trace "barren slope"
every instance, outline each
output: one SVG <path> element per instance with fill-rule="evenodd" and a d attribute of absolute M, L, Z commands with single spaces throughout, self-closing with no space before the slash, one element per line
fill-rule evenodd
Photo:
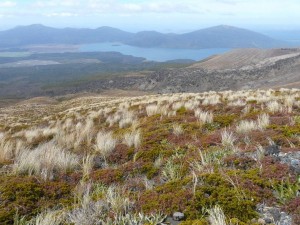
<path fill-rule="evenodd" d="M 227 53 L 213 57 L 207 60 L 201 61 L 198 63 L 194 64 L 189 68 L 201 68 L 209 70 L 214 70 L 235 69 L 239 69 L 246 66 L 251 66 L 258 65 L 266 61 L 276 61 L 285 58 L 294 57 L 296 53 L 296 55 L 300 54 L 300 49 L 237 49 Z"/>
<path fill-rule="evenodd" d="M 153 90 L 164 93 L 169 92 L 176 92 L 181 91 L 185 92 L 214 91 L 234 89 L 235 90 L 254 88 L 271 88 L 269 87 L 279 88 L 283 86 L 300 88 L 300 49 L 271 49 L 267 50 L 255 49 L 241 49 L 235 50 L 225 54 L 216 56 L 195 64 L 187 68 L 178 70 L 169 70 L 159 71 L 148 77 L 147 81 L 140 85 L 140 89 Z"/>

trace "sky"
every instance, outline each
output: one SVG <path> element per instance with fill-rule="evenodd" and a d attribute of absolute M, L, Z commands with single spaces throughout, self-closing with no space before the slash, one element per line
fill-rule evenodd
<path fill-rule="evenodd" d="M 181 33 L 222 24 L 236 26 L 256 30 L 269 30 L 300 29 L 300 0 L 0 0 L 0 29 L 2 30 L 11 28 L 19 25 L 42 24 L 54 27 L 81 27 L 94 28 L 104 26 L 110 26 L 129 31 L 154 30 L 165 32 L 174 32 Z"/>

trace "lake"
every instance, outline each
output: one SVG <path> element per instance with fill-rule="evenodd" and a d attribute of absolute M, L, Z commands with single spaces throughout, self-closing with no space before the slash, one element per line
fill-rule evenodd
<path fill-rule="evenodd" d="M 206 58 L 213 55 L 218 54 L 225 53 L 231 49 L 225 48 L 201 49 L 178 49 L 156 48 L 146 48 L 130 46 L 117 43 L 98 43 L 96 44 L 88 44 L 82 45 L 79 49 L 80 52 L 94 52 L 101 51 L 106 52 L 110 51 L 119 52 L 125 55 L 129 55 L 146 58 L 148 60 L 163 62 L 164 61 L 179 59 L 190 59 L 198 61 Z"/>

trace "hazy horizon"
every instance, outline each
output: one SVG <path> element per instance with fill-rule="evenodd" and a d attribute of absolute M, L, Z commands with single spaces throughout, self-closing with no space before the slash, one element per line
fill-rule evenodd
<path fill-rule="evenodd" d="M 291 30 L 300 30 L 300 26 L 298 22 L 300 19 L 300 2 L 295 0 L 285 0 L 287 1 L 274 0 L 271 2 L 267 0 L 187 0 L 183 2 L 178 0 L 147 0 L 113 0 L 109 1 L 99 0 L 51 0 L 47 1 L 35 0 L 7 0 L 0 3 L 0 30 L 6 30 L 20 25 L 41 24 L 48 26 L 60 28 L 66 27 L 83 28 L 95 28 L 103 26 L 109 26 L 132 32 L 144 30 L 154 30 L 165 33 L 169 32 L 182 33 L 218 25 L 222 24 L 249 29 L 256 31 Z"/>
<path fill-rule="evenodd" d="M 16 28 L 18 27 L 36 25 L 41 25 L 47 27 L 55 28 L 60 29 L 70 28 L 79 29 L 96 29 L 102 27 L 109 27 L 114 28 L 133 33 L 135 33 L 143 31 L 154 31 L 164 33 L 172 33 L 181 34 L 195 31 L 208 28 L 220 26 L 230 26 L 243 29 L 251 30 L 255 32 L 259 32 L 268 35 L 269 33 L 287 31 L 287 32 L 291 32 L 295 31 L 300 32 L 300 27 L 298 28 L 290 28 L 284 27 L 278 28 L 280 27 L 273 28 L 267 27 L 269 28 L 264 29 L 264 27 L 258 26 L 249 27 L 245 26 L 240 26 L 228 24 L 213 24 L 209 26 L 204 26 L 187 29 L 159 29 L 159 27 L 151 29 L 144 28 L 138 29 L 139 28 L 133 29 L 127 28 L 125 27 L 111 26 L 104 24 L 102 24 L 98 26 L 75 26 L 77 25 L 71 26 L 73 25 L 67 26 L 57 26 L 49 25 L 41 23 L 30 23 L 28 24 L 22 24 L 11 26 L 4 27 L 0 27 L 0 31 L 4 31 Z"/>

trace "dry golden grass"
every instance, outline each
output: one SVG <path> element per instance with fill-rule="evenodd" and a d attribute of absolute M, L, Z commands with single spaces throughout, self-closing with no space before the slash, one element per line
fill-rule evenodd
<path fill-rule="evenodd" d="M 266 138 L 260 135 L 273 135 L 272 125 L 277 129 L 276 137 L 286 131 L 283 143 L 288 143 L 291 148 L 299 147 L 300 139 L 298 134 L 279 125 L 288 121 L 290 125 L 295 126 L 299 123 L 300 91 L 295 89 L 282 89 L 280 90 L 254 90 L 196 93 L 184 93 L 127 97 L 85 96 L 59 102 L 28 101 L 24 104 L 20 104 L 0 109 L 0 163 L 11 167 L 8 173 L 17 176 L 25 175 L 34 176 L 38 179 L 48 181 L 69 173 L 75 177 L 79 177 L 86 186 L 81 196 L 72 209 L 68 209 L 62 214 L 69 223 L 80 224 L 101 219 L 106 220 L 102 215 L 111 215 L 115 222 L 119 220 L 118 216 L 126 214 L 130 209 L 132 202 L 128 193 L 128 189 L 155 191 L 156 185 L 188 180 L 194 184 L 185 185 L 186 188 L 192 187 L 195 193 L 200 182 L 198 179 L 201 174 L 214 174 L 220 167 L 225 165 L 224 158 L 249 151 L 255 151 L 251 156 L 259 165 L 263 161 Z M 211 224 L 224 224 L 224 215 L 220 208 L 214 207 L 209 212 Z M 46 211 L 36 217 L 36 221 L 42 221 L 46 224 L 58 211 Z M 94 181 L 108 183 L 109 187 L 101 183 L 93 184 Z M 124 181 L 124 187 L 118 186 Z M 137 185 L 133 189 L 130 185 Z"/>

